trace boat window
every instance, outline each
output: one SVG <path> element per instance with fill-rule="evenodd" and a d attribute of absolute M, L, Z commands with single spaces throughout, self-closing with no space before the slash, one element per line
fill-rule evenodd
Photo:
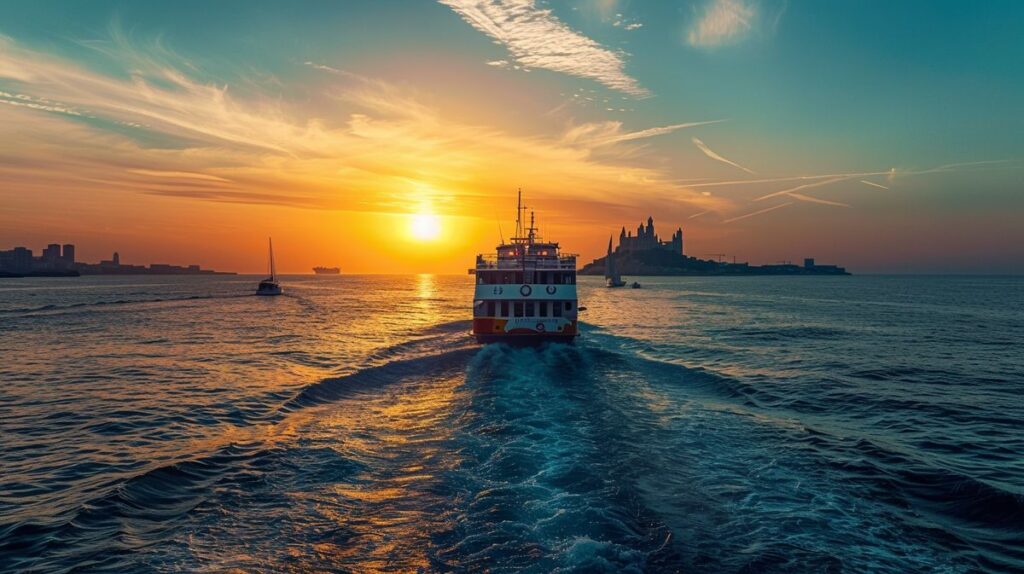
<path fill-rule="evenodd" d="M 539 311 L 539 317 L 548 317 L 548 312 L 549 302 L 543 301 L 538 303 Z"/>
<path fill-rule="evenodd" d="M 509 309 L 509 301 L 501 301 L 501 317 L 508 317 L 510 316 Z"/>
<path fill-rule="evenodd" d="M 523 282 L 523 273 L 521 272 L 515 272 L 514 275 L 514 283 L 518 284 Z"/>
<path fill-rule="evenodd" d="M 562 317 L 562 309 L 560 303 L 556 301 L 552 303 L 552 317 Z"/>
<path fill-rule="evenodd" d="M 572 309 L 572 302 L 570 301 L 565 301 L 564 304 L 565 310 L 568 311 Z"/>
<path fill-rule="evenodd" d="M 487 301 L 487 311 L 486 315 L 489 317 L 494 317 L 496 313 L 496 301 Z"/>
<path fill-rule="evenodd" d="M 531 317 L 536 315 L 535 309 L 535 305 L 533 301 L 527 301 L 525 308 L 525 316 Z"/>
<path fill-rule="evenodd" d="M 522 301 L 518 301 L 514 303 L 514 317 L 523 317 L 524 307 Z"/>

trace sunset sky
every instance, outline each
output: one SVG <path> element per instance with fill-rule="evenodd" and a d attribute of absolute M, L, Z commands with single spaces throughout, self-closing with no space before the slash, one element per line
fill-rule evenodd
<path fill-rule="evenodd" d="M 682 225 L 689 255 L 720 253 L 757 263 L 813 257 L 861 272 L 1024 272 L 1024 10 L 1022 2 L 706 0 L 666 2 L 613 0 L 527 1 L 155 1 L 7 2 L 0 11 L 0 249 L 70 242 L 78 245 L 79 260 L 96 261 L 118 250 L 124 263 L 197 263 L 219 269 L 256 272 L 265 266 L 265 238 L 273 236 L 280 271 L 306 273 L 314 265 L 340 265 L 344 272 L 465 272 L 477 252 L 490 250 L 511 228 L 517 187 L 537 210 L 542 232 L 587 261 L 602 254 L 609 235 L 652 214 L 664 238 Z"/>

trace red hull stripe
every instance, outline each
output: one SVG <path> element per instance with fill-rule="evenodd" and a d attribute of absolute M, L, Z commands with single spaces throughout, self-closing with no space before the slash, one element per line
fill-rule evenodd
<path fill-rule="evenodd" d="M 527 336 L 534 335 L 557 336 L 575 336 L 577 333 L 577 326 L 576 321 L 572 321 L 560 331 L 549 331 L 524 328 L 517 328 L 510 331 L 505 331 L 506 319 L 486 318 L 473 318 L 473 335 L 518 335 Z"/>

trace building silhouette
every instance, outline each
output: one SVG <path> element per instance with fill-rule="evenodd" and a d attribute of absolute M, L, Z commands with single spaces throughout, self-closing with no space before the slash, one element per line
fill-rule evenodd
<path fill-rule="evenodd" d="M 98 263 L 77 262 L 75 245 L 69 243 L 62 245 L 54 243 L 46 246 L 39 257 L 34 257 L 32 250 L 21 246 L 8 250 L 0 250 L 0 277 L 21 276 L 25 275 L 62 277 L 84 275 L 111 274 L 121 275 L 136 274 L 154 274 L 169 275 L 186 274 L 190 275 L 233 274 L 204 269 L 195 264 L 185 266 L 155 263 L 148 266 L 143 265 L 121 264 L 119 253 L 114 251 L 111 260 L 103 260 Z"/>
<path fill-rule="evenodd" d="M 61 260 L 61 244 L 50 244 L 42 251 L 42 261 L 49 265 L 56 266 Z"/>
<path fill-rule="evenodd" d="M 0 251 L 0 270 L 9 272 L 22 274 L 31 272 L 33 269 L 33 254 L 32 250 L 22 247 L 16 247 L 10 250 Z"/>
<path fill-rule="evenodd" d="M 649 217 L 646 226 L 642 222 L 638 227 L 635 236 L 622 227 L 619 238 L 619 244 L 616 248 L 615 253 L 641 251 L 658 249 L 684 254 L 683 235 L 681 227 L 674 232 L 670 240 L 662 241 L 655 231 L 653 217 Z"/>

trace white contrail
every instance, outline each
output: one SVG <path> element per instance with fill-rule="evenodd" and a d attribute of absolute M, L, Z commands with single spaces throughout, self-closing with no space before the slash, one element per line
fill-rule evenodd
<path fill-rule="evenodd" d="M 776 210 L 787 206 L 792 204 L 792 202 L 785 203 L 774 206 L 754 212 L 746 214 L 736 217 L 724 220 L 724 223 L 728 223 L 741 220 Z"/>
<path fill-rule="evenodd" d="M 803 201 L 841 207 L 850 207 L 849 205 L 844 203 L 821 199 L 816 197 L 809 196 L 802 194 L 793 192 L 785 193 L 786 196 Z"/>
<path fill-rule="evenodd" d="M 860 182 L 865 184 L 871 186 L 887 190 L 891 188 L 888 187 L 880 184 L 865 180 L 860 180 Z"/>
<path fill-rule="evenodd" d="M 722 119 L 714 120 L 691 122 L 651 128 L 633 132 L 617 134 L 604 138 L 599 141 L 599 145 L 606 145 L 667 134 L 677 130 L 723 122 L 727 120 Z"/>
<path fill-rule="evenodd" d="M 692 215 L 687 218 L 689 219 L 694 219 L 701 216 L 705 215 L 711 212 L 711 210 L 706 210 Z"/>
<path fill-rule="evenodd" d="M 759 201 L 783 195 L 787 195 L 805 189 L 814 188 L 849 179 L 849 177 L 837 177 L 830 179 L 801 185 L 781 191 L 775 192 L 756 198 L 755 201 Z"/>
<path fill-rule="evenodd" d="M 874 176 L 881 175 L 889 175 L 890 171 L 875 172 L 839 173 L 815 175 L 791 176 L 783 177 L 741 180 L 720 181 L 712 182 L 687 184 L 684 186 L 689 188 L 710 187 L 728 185 L 736 185 L 783 182 L 792 181 L 814 180 L 830 178 L 839 178 L 844 179 Z"/>
<path fill-rule="evenodd" d="M 715 160 L 732 166 L 751 174 L 755 174 L 755 172 L 743 166 L 720 155 L 712 150 L 701 140 L 696 137 L 692 137 L 692 142 L 708 157 Z"/>
<path fill-rule="evenodd" d="M 964 162 L 947 164 L 918 171 L 898 171 L 894 168 L 884 171 L 839 173 L 812 175 L 790 176 L 784 177 L 738 180 L 715 181 L 685 184 L 688 188 L 711 187 L 731 185 L 743 185 L 792 181 L 811 180 L 834 178 L 849 179 L 876 176 L 887 176 L 890 182 L 897 177 L 923 175 L 953 171 L 961 168 L 1012 163 L 1016 160 L 984 160 L 986 161 Z"/>
<path fill-rule="evenodd" d="M 1013 161 L 1004 159 L 1002 160 L 989 160 L 966 162 L 960 162 L 942 165 L 937 167 L 922 171 L 916 172 L 910 172 L 913 174 L 926 174 L 940 172 L 950 171 L 957 168 L 1006 163 Z"/>

